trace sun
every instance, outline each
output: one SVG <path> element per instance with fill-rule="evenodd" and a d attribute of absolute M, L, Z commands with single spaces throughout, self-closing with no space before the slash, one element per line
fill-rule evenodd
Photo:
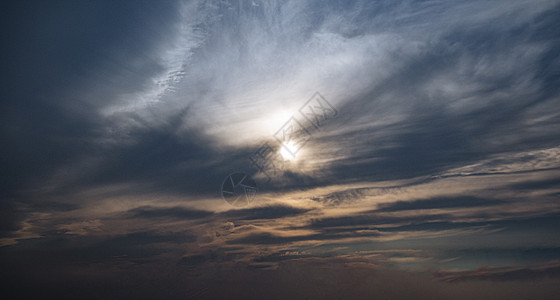
<path fill-rule="evenodd" d="M 294 160 L 296 157 L 297 148 L 294 142 L 287 141 L 289 142 L 283 142 L 281 149 L 280 148 L 280 153 L 285 160 Z"/>

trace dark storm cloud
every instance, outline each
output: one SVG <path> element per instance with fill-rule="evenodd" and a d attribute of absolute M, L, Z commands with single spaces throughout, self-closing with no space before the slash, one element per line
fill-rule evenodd
<path fill-rule="evenodd" d="M 152 77 L 164 68 L 158 60 L 157 45 L 166 41 L 166 32 L 172 29 L 177 18 L 177 4 L 171 1 L 157 5 L 147 2 L 90 2 L 27 2 L 3 3 L 2 31 L 6 39 L 2 52 L 3 82 L 1 118 L 3 146 L 1 152 L 2 170 L 0 185 L 1 202 L 8 202 L 17 199 L 18 206 L 9 212 L 15 219 L 3 218 L 11 229 L 19 228 L 18 223 L 30 206 L 43 212 L 47 195 L 33 191 L 40 185 L 56 185 L 56 190 L 49 189 L 51 195 L 66 195 L 107 182 L 127 182 L 148 177 L 162 179 L 162 184 L 157 188 L 193 186 L 193 180 L 185 180 L 180 185 L 159 172 L 170 164 L 155 167 L 148 162 L 161 162 L 161 155 L 177 159 L 174 149 L 164 147 L 178 146 L 176 151 L 190 151 L 200 148 L 166 141 L 158 129 L 142 128 L 143 135 L 136 152 L 117 143 L 107 147 L 103 141 L 108 140 L 106 129 L 116 124 L 112 121 L 102 118 L 96 111 L 123 93 L 131 93 L 150 82 Z M 164 142 L 156 154 L 139 154 L 143 146 L 157 139 Z M 53 173 L 77 164 L 68 174 L 54 183 Z M 81 164 L 102 157 L 110 158 L 93 169 L 91 163 Z M 177 175 L 184 179 L 185 172 Z M 97 176 L 107 176 L 103 180 Z"/>
<path fill-rule="evenodd" d="M 196 219 L 206 219 L 206 221 L 210 220 L 210 217 L 215 217 L 220 219 L 233 220 L 251 220 L 274 219 L 301 215 L 307 213 L 310 209 L 302 209 L 288 206 L 278 205 L 271 205 L 273 206 L 268 206 L 231 210 L 219 213 L 181 207 L 168 207 L 162 208 L 146 206 L 135 208 L 126 212 L 125 215 L 129 218 L 146 218 L 150 219 L 155 218 L 169 219 L 170 218 L 187 220 Z"/>
<path fill-rule="evenodd" d="M 293 242 L 314 240 L 326 238 L 322 235 L 318 234 L 299 236 L 295 236 L 287 237 L 279 236 L 269 233 L 254 233 L 256 234 L 251 234 L 245 237 L 240 238 L 226 242 L 231 245 L 247 244 L 254 245 L 262 245 L 285 244 Z"/>
<path fill-rule="evenodd" d="M 151 44 L 165 28 L 160 27 L 175 16 L 173 2 L 157 6 L 144 2 L 131 6 L 125 2 L 115 3 L 109 1 L 95 2 L 62 2 L 48 3 L 40 1 L 22 3 L 18 2 L 4 3 L 2 11 L 2 31 L 7 39 L 2 51 L 3 79 L 2 123 L 3 151 L 2 194 L 9 193 L 20 187 L 32 178 L 41 179 L 55 168 L 91 149 L 93 140 L 99 135 L 100 119 L 91 111 L 94 107 L 111 98 L 115 93 L 136 88 L 160 67 L 148 61 L 139 67 L 123 61 L 109 63 L 111 59 L 124 55 L 130 58 L 147 55 Z M 78 89 L 89 84 L 96 84 L 88 101 Z"/>
<path fill-rule="evenodd" d="M 107 153 L 103 161 L 83 176 L 78 178 L 76 183 L 83 188 L 94 185 L 134 182 L 140 183 L 139 188 L 144 191 L 153 192 L 163 192 L 172 194 L 195 195 L 210 195 L 215 196 L 219 190 L 219 185 L 225 176 L 232 170 L 249 168 L 246 158 L 252 149 L 234 149 L 226 153 L 211 146 L 211 141 L 195 132 L 190 133 L 184 138 L 178 138 L 173 132 L 177 130 L 179 125 L 172 119 L 169 124 L 158 128 L 149 128 L 141 129 L 136 133 L 132 134 L 135 140 L 135 144 L 119 146 Z M 174 118 L 179 120 L 184 114 L 180 114 Z"/>
<path fill-rule="evenodd" d="M 180 266 L 184 266 L 193 267 L 202 266 L 208 263 L 221 263 L 234 261 L 235 258 L 241 257 L 249 253 L 238 251 L 234 253 L 225 250 L 237 250 L 234 248 L 229 248 L 227 249 L 220 249 L 207 251 L 199 254 L 193 254 L 187 255 L 181 258 L 177 264 Z"/>
<path fill-rule="evenodd" d="M 300 215 L 307 213 L 310 209 L 302 209 L 289 206 L 275 205 L 273 206 L 260 207 L 235 210 L 231 210 L 220 214 L 220 216 L 233 219 L 240 220 L 272 219 L 288 217 Z"/>
<path fill-rule="evenodd" d="M 192 255 L 184 257 L 183 257 L 179 263 L 180 265 L 193 266 L 201 265 L 210 261 L 215 261 L 219 256 L 217 253 L 213 252 L 208 252 L 208 253 Z"/>
<path fill-rule="evenodd" d="M 530 280 L 535 280 L 545 278 L 555 278 L 560 277 L 560 266 L 554 265 L 555 266 L 535 267 L 524 268 L 526 267 L 483 268 L 473 271 L 457 272 L 440 272 L 436 273 L 436 276 L 448 282 L 475 280 L 509 281 Z"/>
<path fill-rule="evenodd" d="M 83 259 L 86 261 L 92 259 L 101 259 L 113 257 L 124 256 L 128 259 L 141 258 L 148 258 L 170 250 L 163 247 L 157 247 L 158 244 L 176 244 L 187 243 L 195 241 L 196 237 L 187 233 L 171 233 L 149 232 L 137 232 L 114 237 L 99 241 L 94 240 L 89 243 L 85 242 L 77 244 L 75 249 L 70 252 L 71 257 L 75 257 L 75 259 Z"/>
<path fill-rule="evenodd" d="M 405 216 L 396 216 L 377 214 L 360 214 L 362 213 L 353 215 L 340 217 L 331 217 L 313 220 L 309 227 L 318 229 L 323 228 L 332 228 L 350 226 L 375 225 L 402 223 L 408 223 L 412 222 L 417 223 L 425 221 L 433 221 L 453 218 L 453 216 L 449 214 L 435 214 L 427 215 Z"/>
<path fill-rule="evenodd" d="M 110 237 L 70 237 L 52 233 L 48 238 L 33 240 L 28 240 L 14 247 L 3 248 L 3 264 L 10 265 L 9 261 L 14 260 L 20 262 L 24 261 L 28 264 L 42 264 L 51 265 L 55 264 L 64 265 L 114 262 L 119 261 L 130 261 L 140 263 L 163 253 L 169 252 L 171 248 L 162 246 L 193 242 L 197 238 L 187 233 L 166 233 L 146 231 L 132 233 Z"/>
<path fill-rule="evenodd" d="M 155 218 L 170 219 L 168 218 L 185 219 L 198 219 L 205 218 L 214 214 L 211 212 L 193 209 L 189 209 L 180 207 L 160 208 L 153 207 L 147 206 L 143 206 L 145 207 L 140 207 L 130 210 L 126 214 L 131 218 L 148 218 L 150 219 Z"/>
<path fill-rule="evenodd" d="M 15 206 L 17 204 L 7 199 L 2 200 L 4 201 L 0 201 L 0 237 L 4 237 L 9 235 L 13 232 L 19 229 L 20 227 L 19 223 L 22 221 L 23 217 L 21 214 L 19 214 Z"/>
<path fill-rule="evenodd" d="M 354 231 L 359 230 L 374 229 L 381 232 L 386 231 L 414 231 L 429 230 L 438 231 L 452 229 L 465 229 L 473 227 L 490 226 L 494 228 L 521 230 L 526 227 L 530 227 L 534 229 L 539 228 L 542 230 L 551 231 L 560 226 L 556 220 L 558 213 L 551 213 L 534 216 L 524 214 L 506 213 L 502 214 L 498 212 L 488 213 L 477 212 L 475 216 L 481 219 L 488 219 L 500 217 L 498 219 L 483 221 L 473 221 L 465 222 L 450 213 L 446 214 L 438 213 L 434 214 L 408 215 L 391 215 L 372 213 L 361 213 L 349 216 L 315 219 L 306 227 L 327 232 L 334 231 Z M 455 208 L 451 206 L 447 208 Z"/>
<path fill-rule="evenodd" d="M 528 190 L 533 190 L 550 189 L 557 188 L 560 184 L 560 178 L 552 178 L 543 180 L 535 181 L 530 181 L 519 183 L 513 184 L 509 187 L 513 189 Z"/>
<path fill-rule="evenodd" d="M 39 202 L 23 201 L 20 199 L 16 200 L 14 199 L 6 198 L 0 200 L 0 237 L 6 237 L 13 236 L 14 232 L 22 228 L 21 222 L 25 220 L 25 215 L 32 212 L 41 211 L 45 213 L 58 213 L 71 211 L 79 208 L 79 205 L 58 202 L 54 201 L 44 200 Z"/>
<path fill-rule="evenodd" d="M 449 208 L 475 207 L 478 206 L 490 206 L 504 204 L 504 201 L 493 199 L 487 199 L 465 196 L 459 196 L 461 197 L 438 198 L 421 200 L 407 201 L 409 202 L 399 201 L 380 205 L 380 209 L 377 211 L 386 212 L 390 212 L 406 210 L 428 209 Z"/>

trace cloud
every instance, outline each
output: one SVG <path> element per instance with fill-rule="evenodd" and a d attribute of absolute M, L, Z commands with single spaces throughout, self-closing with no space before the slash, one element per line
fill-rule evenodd
<path fill-rule="evenodd" d="M 273 219 L 289 217 L 301 215 L 306 213 L 310 210 L 293 207 L 280 205 L 275 205 L 271 206 L 259 207 L 243 209 L 235 210 L 230 210 L 222 213 L 219 215 L 228 219 L 241 220 Z"/>
<path fill-rule="evenodd" d="M 265 3 L 257 6 L 229 3 L 199 3 L 195 1 L 166 5 L 146 16 L 139 7 L 126 19 L 108 22 L 124 31 L 107 34 L 110 25 L 102 31 L 85 34 L 84 39 L 99 47 L 112 44 L 96 61 L 100 62 L 70 94 L 79 101 L 72 103 L 49 96 L 44 98 L 45 104 L 59 103 L 49 116 L 36 111 L 37 117 L 24 132 L 38 136 L 31 128 L 46 128 L 39 141 L 45 152 L 41 155 L 32 155 L 43 174 L 69 174 L 55 183 L 73 186 L 139 181 L 145 183 L 147 189 L 199 194 L 214 193 L 215 186 L 230 170 L 251 169 L 246 160 L 259 140 L 268 139 L 286 120 L 274 118 L 279 111 L 295 114 L 299 106 L 317 89 L 340 110 L 339 116 L 314 137 L 300 160 L 304 163 L 284 174 L 293 188 L 303 181 L 308 186 L 324 185 L 339 177 L 347 181 L 406 178 L 429 174 L 477 161 L 489 155 L 502 155 L 502 148 L 536 139 L 533 148 L 555 144 L 554 135 L 539 136 L 544 123 L 530 123 L 537 112 L 547 111 L 546 128 L 557 126 L 554 111 L 545 109 L 554 104 L 554 94 L 538 97 L 542 82 L 539 61 L 556 43 L 545 35 L 535 39 L 534 34 L 555 19 L 546 10 L 555 4 L 544 0 L 529 10 L 523 1 L 507 5 L 490 5 L 478 2 L 467 5 L 435 4 L 368 4 L 359 2 L 340 5 L 339 9 L 307 2 Z M 504 142 L 494 140 L 511 129 L 519 133 Z M 24 144 L 16 142 L 7 150 L 15 157 Z M 130 27 L 134 22 L 147 25 L 148 31 Z M 79 13 L 89 17 L 88 8 L 76 6 Z M 112 75 L 96 82 L 97 72 Z M 108 4 L 103 3 L 90 11 L 103 11 Z M 14 141 L 22 140 L 12 131 L 7 131 Z M 59 132 L 69 144 L 58 143 Z M 24 177 L 4 182 L 28 182 Z M 537 27 L 525 27 L 534 20 L 539 20 Z M 75 35 L 60 37 L 66 44 Z M 116 38 L 128 34 L 126 44 Z M 149 17 L 165 21 L 149 23 Z M 92 57 L 77 50 L 76 55 Z M 15 174 L 26 174 L 30 172 L 18 170 Z M 522 138 L 522 132 L 534 132 Z M 114 62 L 126 61 L 124 67 Z M 109 89 L 99 84 L 106 81 Z"/>
<path fill-rule="evenodd" d="M 550 266 L 520 267 L 485 268 L 481 268 L 473 271 L 457 272 L 439 272 L 435 275 L 443 280 L 450 282 L 473 280 L 511 281 L 526 280 L 533 280 L 541 278 L 554 278 L 560 276 L 560 267 L 556 265 L 548 265 Z"/>
<path fill-rule="evenodd" d="M 128 211 L 127 214 L 132 218 L 158 218 L 167 219 L 171 218 L 184 219 L 190 220 L 191 219 L 196 219 L 205 218 L 214 214 L 211 212 L 205 211 L 180 207 L 161 208 L 146 206 L 142 206 Z"/>
<path fill-rule="evenodd" d="M 432 199 L 418 200 L 407 202 L 400 201 L 381 205 L 378 211 L 385 212 L 399 211 L 408 210 L 427 209 L 450 208 L 472 207 L 481 206 L 490 206 L 504 204 L 503 201 L 491 199 L 483 199 L 474 197 L 462 196 L 461 197 L 451 198 L 436 198 Z"/>
<path fill-rule="evenodd" d="M 123 281 L 150 291 L 144 274 L 172 274 L 155 280 L 155 289 L 172 286 L 168 296 L 182 286 L 194 295 L 254 296 L 269 289 L 291 297 L 286 281 L 303 297 L 327 298 L 340 292 L 350 298 L 368 294 L 410 298 L 416 294 L 432 298 L 485 298 L 477 292 L 506 296 L 555 294 L 557 251 L 559 133 L 559 79 L 558 1 L 439 2 L 407 1 L 254 1 L 172 1 L 161 4 L 125 2 L 7 4 L 0 22 L 7 38 L 2 53 L 4 87 L 0 112 L 1 137 L 0 226 L 2 262 L 10 266 L 25 292 L 46 277 L 57 285 L 73 278 L 76 290 L 118 291 Z M 274 142 L 273 153 L 281 148 L 273 136 L 290 117 L 302 119 L 298 109 L 317 91 L 339 112 L 321 127 L 311 129 L 311 138 L 269 183 L 248 160 L 262 142 Z M 249 174 L 259 182 L 255 207 L 233 208 L 220 199 L 220 183 L 234 171 Z M 543 281 L 546 289 L 528 294 L 509 281 Z M 499 281 L 501 294 L 481 281 Z M 263 283 L 246 292 L 247 282 Z M 211 290 L 218 281 L 224 289 Z M 56 278 L 47 276 L 51 265 Z"/>

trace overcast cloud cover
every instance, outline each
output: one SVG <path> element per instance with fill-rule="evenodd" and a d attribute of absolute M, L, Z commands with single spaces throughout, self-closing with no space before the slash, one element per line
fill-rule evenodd
<path fill-rule="evenodd" d="M 54 294 L 64 298 L 253 298 L 371 298 L 379 294 L 386 298 L 447 299 L 556 299 L 560 294 L 560 1 L 252 1 L 14 1 L 1 4 L 2 62 L 0 221 L 0 254 L 2 293 L 10 299 Z M 248 160 L 264 141 L 281 150 L 273 136 L 292 115 L 301 120 L 298 109 L 318 91 L 338 112 L 319 128 L 308 127 L 312 138 L 270 180 Z M 259 189 L 251 206 L 232 207 L 221 198 L 220 187 L 225 178 L 236 171 L 252 175 Z"/>

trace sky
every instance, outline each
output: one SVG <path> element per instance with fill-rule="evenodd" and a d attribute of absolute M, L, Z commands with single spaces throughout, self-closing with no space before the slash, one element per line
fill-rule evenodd
<path fill-rule="evenodd" d="M 62 298 L 114 298 L 363 299 L 375 297 L 390 299 L 558 299 L 560 289 L 560 0 L 450 1 L 294 1 L 243 0 L 233 1 L 53 1 L 3 1 L 0 11 L 2 84 L 0 110 L 0 264 L 3 299 L 29 299 L 52 294 Z"/>

